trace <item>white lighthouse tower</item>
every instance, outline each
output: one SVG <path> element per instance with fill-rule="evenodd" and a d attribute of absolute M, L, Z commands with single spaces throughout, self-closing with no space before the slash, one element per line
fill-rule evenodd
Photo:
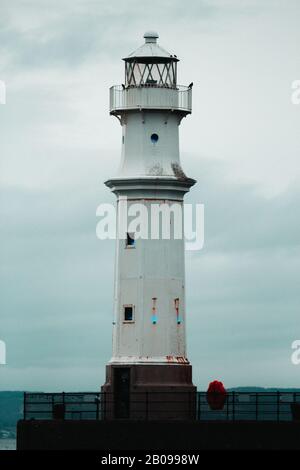
<path fill-rule="evenodd" d="M 192 383 L 192 369 L 186 354 L 186 331 L 184 246 L 183 227 L 183 197 L 196 182 L 185 175 L 180 163 L 179 146 L 179 126 L 183 117 L 191 113 L 192 86 L 178 86 L 177 81 L 177 65 L 179 60 L 157 44 L 158 33 L 148 32 L 144 35 L 145 43 L 134 52 L 125 58 L 125 83 L 110 88 L 110 114 L 117 117 L 122 127 L 122 159 L 117 175 L 105 182 L 117 197 L 118 221 L 129 220 L 128 215 L 138 214 L 139 207 L 143 206 L 144 221 L 147 213 L 147 226 L 137 231 L 131 230 L 128 224 L 119 225 L 116 250 L 113 338 L 113 353 L 106 372 L 106 382 L 102 389 L 107 395 L 107 407 L 112 418 L 138 418 L 145 412 L 155 419 L 177 418 L 185 419 L 192 416 L 196 389 Z M 162 223 L 156 230 L 158 219 Z M 179 229 L 179 236 L 173 234 Z"/>

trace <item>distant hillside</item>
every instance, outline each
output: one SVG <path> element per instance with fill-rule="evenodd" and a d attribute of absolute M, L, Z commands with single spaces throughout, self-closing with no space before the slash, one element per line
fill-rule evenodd
<path fill-rule="evenodd" d="M 268 388 L 253 386 L 248 386 L 243 387 L 235 387 L 226 389 L 229 391 L 244 392 L 278 392 L 276 391 L 289 393 L 300 392 L 300 388 L 285 388 L 281 387 L 275 388 Z"/>
<path fill-rule="evenodd" d="M 7 437 L 11 438 L 15 437 L 16 433 L 16 424 L 18 420 L 22 418 L 23 414 L 23 392 L 0 392 L 0 437 L 4 438 Z"/>

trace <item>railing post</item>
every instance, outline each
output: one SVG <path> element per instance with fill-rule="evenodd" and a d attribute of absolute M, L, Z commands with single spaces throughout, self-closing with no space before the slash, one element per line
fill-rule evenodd
<path fill-rule="evenodd" d="M 149 392 L 147 390 L 146 392 L 146 421 L 148 421 L 149 417 L 149 395 L 148 397 Z"/>
<path fill-rule="evenodd" d="M 229 418 L 229 395 L 227 392 L 226 399 L 226 419 L 228 422 Z"/>
<path fill-rule="evenodd" d="M 100 397 L 99 395 L 101 394 L 97 394 L 96 397 L 96 419 L 99 420 L 99 407 Z"/>
<path fill-rule="evenodd" d="M 279 421 L 280 411 L 280 393 L 281 392 L 277 391 L 277 421 Z"/>
<path fill-rule="evenodd" d="M 23 401 L 23 419 L 26 420 L 26 401 L 27 395 L 26 397 L 26 392 L 24 392 Z"/>
<path fill-rule="evenodd" d="M 64 421 L 66 417 L 65 414 L 66 416 L 65 401 L 65 392 L 62 392 L 62 396 L 63 408 L 63 419 Z"/>
<path fill-rule="evenodd" d="M 232 419 L 234 422 L 235 418 L 235 393 L 233 390 L 232 395 Z"/>
<path fill-rule="evenodd" d="M 255 395 L 255 418 L 257 422 L 258 419 L 258 395 L 259 397 L 258 392 L 256 392 Z"/>
<path fill-rule="evenodd" d="M 198 400 L 197 405 L 197 419 L 200 420 L 201 412 L 201 392 L 197 392 L 197 396 Z"/>
<path fill-rule="evenodd" d="M 106 419 L 106 415 L 107 403 L 107 399 L 108 393 L 112 393 L 110 392 L 105 392 L 107 391 L 103 392 L 102 393 L 102 402 L 101 411 L 103 418 L 104 422 Z M 115 409 L 114 411 L 114 406 L 113 404 L 111 410 L 112 410 L 112 414 L 114 417 Z"/>

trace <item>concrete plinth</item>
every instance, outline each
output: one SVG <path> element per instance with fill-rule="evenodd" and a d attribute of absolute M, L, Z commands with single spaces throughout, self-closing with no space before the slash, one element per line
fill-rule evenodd
<path fill-rule="evenodd" d="M 195 419 L 196 413 L 196 388 L 192 382 L 192 366 L 187 364 L 146 365 L 140 364 L 118 365 L 112 364 L 107 366 L 106 371 L 106 381 L 101 390 L 104 394 L 102 398 L 102 418 L 108 420 L 116 419 L 145 420 L 191 420 Z"/>

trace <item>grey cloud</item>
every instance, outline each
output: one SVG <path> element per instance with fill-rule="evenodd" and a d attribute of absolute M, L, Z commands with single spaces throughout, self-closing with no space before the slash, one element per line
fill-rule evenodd
<path fill-rule="evenodd" d="M 119 157 L 120 127 L 108 120 L 107 101 L 96 93 L 95 81 L 83 82 L 92 88 L 91 107 L 94 112 L 75 122 L 71 119 L 85 112 L 87 106 L 84 94 L 69 96 L 70 70 L 78 77 L 81 72 L 88 73 L 87 62 L 109 65 L 114 72 L 99 71 L 99 91 L 116 79 L 114 65 L 121 67 L 120 56 L 137 48 L 145 29 L 158 28 L 163 46 L 175 45 L 190 57 L 190 73 L 195 68 L 200 81 L 204 73 L 201 67 L 207 67 L 205 90 L 200 99 L 195 86 L 195 112 L 192 123 L 184 123 L 181 130 L 183 149 L 192 148 L 193 154 L 182 154 L 184 166 L 199 182 L 186 200 L 205 203 L 205 247 L 200 253 L 186 253 L 187 316 L 189 357 L 193 363 L 195 383 L 205 388 L 209 379 L 220 378 L 228 385 L 296 385 L 299 380 L 299 369 L 290 365 L 290 343 L 299 336 L 299 221 L 296 216 L 300 200 L 297 181 L 278 196 L 267 198 L 263 196 L 259 164 L 255 163 L 253 173 L 261 184 L 240 182 L 228 177 L 240 164 L 237 158 L 222 163 L 211 156 L 212 143 L 220 139 L 221 152 L 230 131 L 256 141 L 256 137 L 240 123 L 239 108 L 231 117 L 234 125 L 222 133 L 222 123 L 215 124 L 218 109 L 225 103 L 220 99 L 227 89 L 217 72 L 226 70 L 226 58 L 217 69 L 213 87 L 209 89 L 212 61 L 219 61 L 215 51 L 234 51 L 230 73 L 244 54 L 243 43 L 237 48 L 243 22 L 234 30 L 234 21 L 267 13 L 269 20 L 275 9 L 274 2 L 207 1 L 184 3 L 178 1 L 155 2 L 42 2 L 1 2 L 5 6 L 1 22 L 1 47 L 9 56 L 7 74 L 14 79 L 27 77 L 26 86 L 19 88 L 13 83 L 6 108 L 1 107 L 1 195 L 0 270 L 1 298 L 0 337 L 8 343 L 8 365 L 1 370 L 1 388 L 69 390 L 98 389 L 103 380 L 104 366 L 111 354 L 111 332 L 113 289 L 114 243 L 96 240 L 96 208 L 100 202 L 114 201 L 114 197 L 102 186 L 104 179 L 114 173 Z M 266 153 L 263 145 L 255 146 L 268 169 L 271 173 L 273 155 Z M 292 112 L 287 106 L 281 118 L 277 109 L 278 128 L 285 130 L 286 118 Z M 241 139 L 231 151 L 236 158 L 248 144 Z M 213 94 L 216 85 L 220 85 L 214 108 L 205 93 Z M 204 158 L 201 152 L 205 131 L 210 132 Z M 85 130 L 77 141 L 82 125 L 95 126 L 90 134 Z M 207 53 L 194 39 L 206 39 Z M 271 142 L 272 132 L 266 136 L 262 127 L 260 138 Z M 293 11 L 284 6 L 283 14 L 294 18 Z M 209 58 L 198 63 L 199 50 Z M 278 158 L 282 150 L 276 148 L 275 135 L 274 154 Z M 271 116 L 266 129 L 273 130 Z M 255 55 L 255 47 L 264 48 L 260 43 L 249 51 Z M 255 101 L 252 111 L 254 118 L 257 111 Z M 249 70 L 254 64 L 253 57 L 248 64 Z M 210 41 L 217 34 L 217 44 Z M 282 55 L 290 53 L 282 47 Z M 233 85 L 231 92 L 233 101 L 235 89 Z M 229 35 L 223 34 L 227 27 Z"/>
<path fill-rule="evenodd" d="M 230 174 L 229 164 L 219 161 L 210 161 L 206 158 L 199 162 L 199 166 L 194 168 L 193 175 L 199 179 L 199 184 L 192 191 L 189 200 L 195 202 L 203 202 L 205 206 L 205 242 L 204 251 L 236 252 L 240 251 L 249 252 L 260 252 L 289 249 L 298 251 L 300 246 L 299 235 L 300 223 L 297 213 L 300 202 L 300 191 L 298 185 L 291 185 L 283 192 L 276 196 L 268 198 L 261 193 L 261 188 L 257 185 L 234 182 L 224 176 Z"/>
<path fill-rule="evenodd" d="M 0 20 L 0 42 L 3 51 L 7 51 L 12 55 L 11 64 L 12 68 L 40 68 L 46 66 L 75 67 L 86 61 L 93 56 L 99 59 L 106 56 L 117 60 L 121 45 L 129 52 L 137 47 L 136 36 L 128 31 L 137 31 L 141 27 L 146 29 L 146 24 L 160 26 L 167 20 L 180 30 L 188 22 L 196 27 L 204 22 L 221 18 L 225 19 L 237 15 L 258 14 L 259 9 L 257 4 L 234 2 L 227 4 L 223 2 L 208 2 L 204 0 L 195 2 L 190 2 L 188 7 L 180 0 L 164 2 L 157 0 L 150 3 L 133 0 L 125 2 L 115 1 L 109 3 L 102 1 L 73 2 L 48 0 L 40 4 L 36 2 L 19 2 L 5 1 L 3 5 L 2 20 Z M 22 24 L 22 15 L 29 20 Z M 17 15 L 20 21 L 13 21 Z M 34 19 L 30 22 L 30 16 Z"/>

